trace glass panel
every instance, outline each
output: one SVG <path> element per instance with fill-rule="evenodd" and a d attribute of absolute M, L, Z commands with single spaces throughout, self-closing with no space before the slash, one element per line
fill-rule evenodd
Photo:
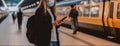
<path fill-rule="evenodd" d="M 118 12 L 117 18 L 120 19 L 120 2 L 118 5 L 118 11 L 117 14 Z"/>
<path fill-rule="evenodd" d="M 103 2 L 103 0 L 100 0 L 100 2 Z"/>
<path fill-rule="evenodd" d="M 91 9 L 91 16 L 94 17 L 98 17 L 99 15 L 99 6 L 93 6 Z"/>
<path fill-rule="evenodd" d="M 114 3 L 112 2 L 110 6 L 110 16 L 108 17 L 113 18 L 113 13 L 114 7 Z"/>
<path fill-rule="evenodd" d="M 67 8 L 64 7 L 62 8 L 56 8 L 57 10 L 56 9 L 56 14 L 61 15 L 68 15 L 70 11 L 70 9 L 66 7 Z"/>
<path fill-rule="evenodd" d="M 91 2 L 95 2 L 96 3 L 100 1 L 101 0 L 91 0 Z"/>
<path fill-rule="evenodd" d="M 84 16 L 89 16 L 90 11 L 90 7 L 84 7 Z"/>
<path fill-rule="evenodd" d="M 82 16 L 83 8 L 82 6 L 79 6 L 78 11 L 79 12 L 79 16 Z"/>
<path fill-rule="evenodd" d="M 83 0 L 82 2 L 85 4 L 89 4 L 89 0 Z"/>

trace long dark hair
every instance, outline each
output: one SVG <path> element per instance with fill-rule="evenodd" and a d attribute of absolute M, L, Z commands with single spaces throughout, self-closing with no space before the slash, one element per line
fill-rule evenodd
<path fill-rule="evenodd" d="M 44 13 L 48 12 L 47 11 L 48 4 L 47 6 L 47 4 L 49 0 L 40 0 L 40 2 L 37 8 L 41 7 L 42 4 L 44 8 Z M 56 0 L 54 0 L 54 6 L 52 6 L 52 10 L 54 11 L 55 14 L 56 9 L 55 11 L 56 7 Z"/>

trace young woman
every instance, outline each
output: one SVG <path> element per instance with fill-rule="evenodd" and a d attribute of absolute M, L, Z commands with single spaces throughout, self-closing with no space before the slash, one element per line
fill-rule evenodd
<path fill-rule="evenodd" d="M 40 0 L 40 5 L 39 3 L 38 8 L 35 14 L 36 15 L 34 15 L 28 19 L 27 26 L 27 33 L 26 34 L 28 38 L 29 42 L 37 46 L 52 46 L 50 45 L 54 46 L 55 43 L 57 45 L 55 46 L 59 45 L 58 42 L 59 44 L 58 39 L 57 31 L 53 32 L 53 27 L 57 27 L 55 26 L 59 24 L 58 21 L 55 21 L 55 2 L 57 1 L 54 0 L 53 5 L 52 3 L 50 7 L 48 6 L 49 0 Z M 51 11 L 52 15 L 50 13 Z M 54 36 L 53 38 L 51 37 Z M 49 7 L 49 11 L 48 9 Z"/>

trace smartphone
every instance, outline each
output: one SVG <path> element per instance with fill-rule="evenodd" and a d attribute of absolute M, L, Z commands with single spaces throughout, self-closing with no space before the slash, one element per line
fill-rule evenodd
<path fill-rule="evenodd" d="M 68 17 L 66 16 L 64 17 L 59 21 L 62 21 L 66 19 Z"/>

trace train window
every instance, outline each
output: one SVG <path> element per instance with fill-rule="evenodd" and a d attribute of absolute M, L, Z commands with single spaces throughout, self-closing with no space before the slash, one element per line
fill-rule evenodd
<path fill-rule="evenodd" d="M 103 2 L 103 0 L 90 0 L 90 3 L 94 3 Z"/>
<path fill-rule="evenodd" d="M 90 7 L 84 7 L 84 16 L 89 16 L 90 11 Z"/>
<path fill-rule="evenodd" d="M 93 6 L 91 9 L 91 17 L 98 17 L 99 15 L 99 6 Z"/>
<path fill-rule="evenodd" d="M 117 18 L 120 19 L 120 4 L 119 2 L 118 7 Z"/>
<path fill-rule="evenodd" d="M 107 1 L 111 1 L 109 0 L 104 0 Z"/>
<path fill-rule="evenodd" d="M 98 0 L 101 2 L 103 2 L 103 0 Z"/>
<path fill-rule="evenodd" d="M 91 2 L 95 2 L 96 3 L 100 1 L 101 0 L 91 0 Z"/>
<path fill-rule="evenodd" d="M 91 2 L 88 0 L 83 0 L 84 4 L 89 4 Z"/>
<path fill-rule="evenodd" d="M 79 16 L 82 16 L 83 8 L 84 7 L 79 6 L 78 10 L 79 14 Z"/>
<path fill-rule="evenodd" d="M 114 7 L 114 3 L 112 2 L 110 6 L 110 16 L 108 17 L 113 18 L 113 13 Z"/>
<path fill-rule="evenodd" d="M 87 0 L 88 4 L 91 3 L 90 0 Z"/>

